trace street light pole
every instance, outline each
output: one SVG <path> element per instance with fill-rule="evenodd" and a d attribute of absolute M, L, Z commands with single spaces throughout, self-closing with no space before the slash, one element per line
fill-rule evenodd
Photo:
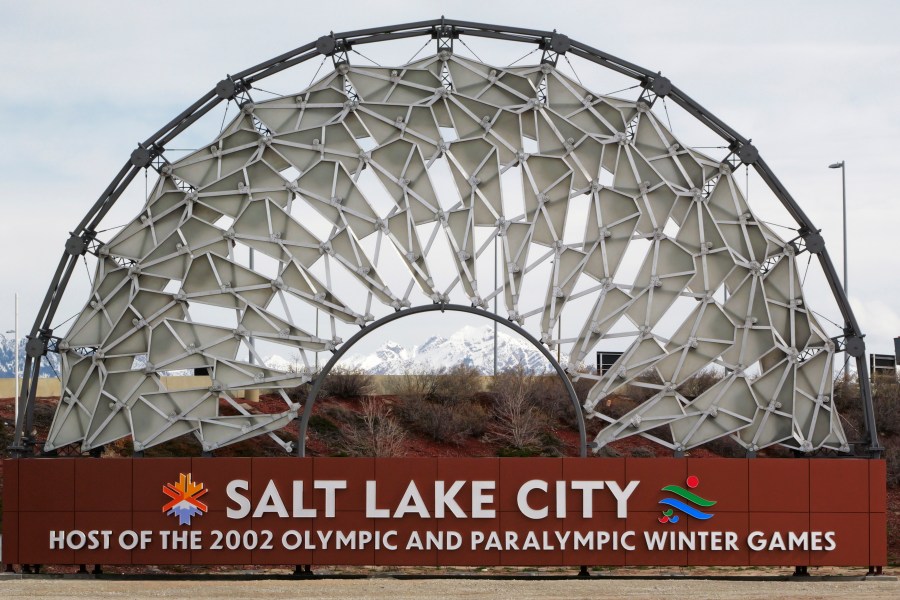
<path fill-rule="evenodd" d="M 249 358 L 248 362 L 251 364 L 256 364 L 255 353 L 255 338 L 251 335 L 249 338 Z M 255 255 L 253 247 L 249 248 L 248 266 L 251 271 L 255 271 Z"/>
<path fill-rule="evenodd" d="M 498 267 L 497 263 L 498 257 L 497 245 L 498 239 L 495 235 L 494 242 L 494 294 L 494 313 L 497 314 L 497 309 L 498 295 L 497 291 L 498 281 Z M 498 358 L 497 322 L 493 321 L 493 368 L 492 373 L 495 378 L 497 374 Z"/>
<path fill-rule="evenodd" d="M 848 284 L 847 233 L 847 214 L 846 191 L 846 178 L 845 161 L 842 161 L 828 165 L 830 169 L 835 169 L 840 168 L 842 176 L 842 200 L 843 222 L 843 283 L 844 291 L 849 303 Z M 845 354 L 844 375 L 845 382 L 848 378 L 849 374 L 849 355 Z"/>

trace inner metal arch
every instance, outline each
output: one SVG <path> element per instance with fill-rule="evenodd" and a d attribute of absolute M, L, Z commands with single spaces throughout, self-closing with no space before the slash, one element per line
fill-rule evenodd
<path fill-rule="evenodd" d="M 586 426 L 581 404 L 574 388 L 565 370 L 543 344 L 527 331 L 512 321 L 501 317 L 489 311 L 470 306 L 451 304 L 434 304 L 407 308 L 388 315 L 369 324 L 341 345 L 321 370 L 311 386 L 300 421 L 298 439 L 298 453 L 301 457 L 305 456 L 308 424 L 319 391 L 324 380 L 339 361 L 358 341 L 378 328 L 405 317 L 417 314 L 448 311 L 465 313 L 487 318 L 510 329 L 530 342 L 548 361 L 565 387 L 577 419 L 579 438 L 579 456 L 586 457 L 588 446 L 586 438 Z"/>
<path fill-rule="evenodd" d="M 100 222 L 141 169 L 153 168 L 163 173 L 170 165 L 163 155 L 167 144 L 193 123 L 223 101 L 248 102 L 253 83 L 317 56 L 331 56 L 337 66 L 346 61 L 353 45 L 428 35 L 436 40 L 438 52 L 451 51 L 453 40 L 465 35 L 537 45 L 542 51 L 541 64 L 553 65 L 560 56 L 569 53 L 634 79 L 643 87 L 641 98 L 649 107 L 658 98 L 669 98 L 725 140 L 730 152 L 722 162 L 732 166 L 751 165 L 797 222 L 797 237 L 789 244 L 798 251 L 807 251 L 817 256 L 844 320 L 843 335 L 833 339 L 836 349 L 856 358 L 862 405 L 866 426 L 868 453 L 878 456 L 880 450 L 875 427 L 863 336 L 843 290 L 822 238 L 811 221 L 768 167 L 752 144 L 658 73 L 633 64 L 554 32 L 442 19 L 327 35 L 314 42 L 227 77 L 169 123 L 142 142 L 65 242 L 65 249 L 28 339 L 14 445 L 14 449 L 22 451 L 32 428 L 34 404 L 41 361 L 48 351 L 59 351 L 60 338 L 53 335 L 52 321 L 79 257 L 89 252 L 100 255 L 103 245 L 96 237 Z"/>

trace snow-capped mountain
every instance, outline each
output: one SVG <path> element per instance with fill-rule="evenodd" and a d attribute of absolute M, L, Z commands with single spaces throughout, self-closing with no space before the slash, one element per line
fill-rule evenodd
<path fill-rule="evenodd" d="M 13 336 L 7 336 L 0 333 L 0 378 L 14 378 L 15 362 L 15 340 Z M 48 353 L 42 363 L 39 377 L 56 377 L 60 367 L 59 355 L 53 353 Z M 26 341 L 23 336 L 19 344 L 19 376 L 21 376 L 25 360 L 25 345 Z"/>
<path fill-rule="evenodd" d="M 390 340 L 370 355 L 347 355 L 340 364 L 347 368 L 356 368 L 373 374 L 386 375 L 402 374 L 411 370 L 431 371 L 462 364 L 473 366 L 487 374 L 491 373 L 493 366 L 493 328 L 489 325 L 481 328 L 466 326 L 449 337 L 433 336 L 420 345 L 409 348 Z M 520 366 L 531 372 L 545 372 L 549 366 L 539 351 L 527 342 L 498 331 L 497 349 L 498 357 L 498 372 Z"/>
<path fill-rule="evenodd" d="M 396 342 L 388 341 L 370 355 L 350 354 L 340 362 L 343 367 L 363 370 L 375 374 L 396 375 L 414 370 L 430 371 L 462 364 L 474 366 L 487 375 L 491 373 L 493 365 L 493 328 L 489 325 L 481 328 L 466 326 L 447 338 L 440 336 L 429 337 L 421 346 L 406 347 Z M 498 330 L 498 370 L 502 371 L 520 366 L 531 372 L 544 372 L 550 367 L 540 352 L 525 341 Z M 0 334 L 0 377 L 13 377 L 14 363 L 14 340 Z M 264 358 L 267 367 L 282 371 L 300 370 L 303 366 L 296 360 L 273 355 Z M 50 364 L 46 360 L 42 361 L 41 377 L 56 377 L 60 370 L 59 357 L 54 353 L 47 353 Z M 140 369 L 146 361 L 146 357 L 137 357 L 134 368 Z M 24 359 L 24 339 L 20 345 L 20 375 Z M 192 370 L 166 372 L 167 375 L 191 375 Z"/>
<path fill-rule="evenodd" d="M 266 366 L 266 367 L 280 371 L 287 372 L 298 372 L 303 370 L 303 366 L 298 357 L 293 360 L 288 359 L 278 355 L 271 355 L 262 359 Z"/>

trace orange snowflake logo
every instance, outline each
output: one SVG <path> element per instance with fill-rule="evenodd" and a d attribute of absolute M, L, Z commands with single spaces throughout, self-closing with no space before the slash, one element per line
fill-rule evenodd
<path fill-rule="evenodd" d="M 207 505 L 198 499 L 209 491 L 200 483 L 192 482 L 192 477 L 190 473 L 186 474 L 181 473 L 179 476 L 179 480 L 176 484 L 168 483 L 162 487 L 162 492 L 172 499 L 162 507 L 162 511 L 169 515 L 178 516 L 179 525 L 191 525 L 191 519 L 195 516 L 201 516 L 208 511 Z"/>

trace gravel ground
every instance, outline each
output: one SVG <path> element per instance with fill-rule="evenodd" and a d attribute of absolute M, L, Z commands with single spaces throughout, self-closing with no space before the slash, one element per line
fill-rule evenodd
<path fill-rule="evenodd" d="M 288 581 L 282 580 L 230 581 L 133 581 L 1 578 L 0 583 L 0 598 L 158 598 L 177 599 L 223 598 L 228 599 L 272 597 L 324 599 L 382 598 L 417 600 L 451 598 L 491 598 L 520 600 L 530 598 L 574 600 L 580 598 L 713 598 L 749 600 L 755 598 L 770 600 L 774 598 L 900 598 L 900 582 L 881 580 L 855 581 L 745 581 L 592 579 L 547 581 L 447 579 L 407 580 L 380 578 L 349 580 Z"/>

